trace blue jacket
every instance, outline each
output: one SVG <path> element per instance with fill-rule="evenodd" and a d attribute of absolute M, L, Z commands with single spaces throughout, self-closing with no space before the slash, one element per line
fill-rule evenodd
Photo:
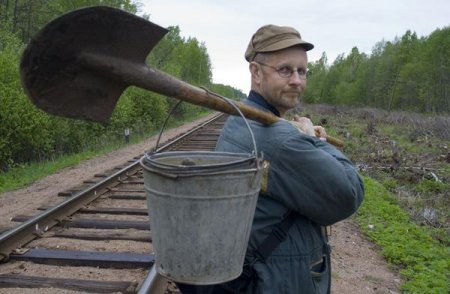
<path fill-rule="evenodd" d="M 288 233 L 286 240 L 281 243 L 264 262 L 257 260 L 254 266 L 258 278 L 256 287 L 251 293 L 264 293 L 271 294 L 328 293 L 331 275 L 327 242 L 320 227 L 333 224 L 348 217 L 354 213 L 362 202 L 364 193 L 363 183 L 354 166 L 340 151 L 331 145 L 316 138 L 301 133 L 287 121 L 281 121 L 268 126 L 254 121 L 249 121 L 258 149 L 270 164 L 264 191 L 260 193 L 253 222 L 246 258 L 247 262 L 256 261 L 253 252 L 270 233 L 274 227 L 282 221 L 284 215 L 290 210 L 294 211 L 298 214 Z M 239 153 L 252 153 L 253 147 L 248 130 L 242 118 L 232 116 L 227 121 L 215 150 Z M 268 111 L 270 105 L 259 103 L 246 99 L 245 104 Z M 251 95 L 261 98 L 257 93 L 251 91 Z"/>

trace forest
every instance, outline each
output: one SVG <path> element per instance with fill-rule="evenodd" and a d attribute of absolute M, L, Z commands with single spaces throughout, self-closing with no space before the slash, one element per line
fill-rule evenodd
<path fill-rule="evenodd" d="M 408 31 L 401 36 L 392 41 L 380 41 L 374 46 L 370 55 L 359 52 L 358 48 L 354 47 L 349 54 L 340 54 L 329 66 L 325 52 L 319 60 L 309 64 L 308 90 L 304 98 L 305 101 L 310 103 L 343 104 L 359 106 L 369 106 L 389 110 L 401 110 L 432 114 L 449 114 L 450 108 L 450 27 L 434 30 L 429 36 L 419 38 L 414 32 Z"/>
<path fill-rule="evenodd" d="M 121 97 L 109 123 L 105 125 L 51 116 L 39 110 L 31 104 L 22 89 L 19 72 L 20 57 L 28 41 L 50 20 L 70 10 L 93 5 L 107 5 L 140 15 L 140 2 L 131 0 L 34 0 L 0 0 L 0 172 L 24 163 L 51 159 L 60 155 L 78 152 L 122 138 L 124 128 L 129 128 L 133 134 L 146 135 L 158 129 L 177 100 L 136 88 L 130 87 Z M 376 107 L 390 111 L 397 110 L 444 115 L 450 113 L 449 82 L 450 27 L 437 29 L 428 36 L 420 37 L 410 31 L 392 41 L 382 40 L 374 46 L 371 54 L 361 53 L 356 46 L 348 53 L 342 53 L 330 64 L 324 51 L 320 59 L 309 63 L 308 88 L 302 100 L 306 103 Z M 181 37 L 179 27 L 174 26 L 152 51 L 147 60 L 148 64 L 196 86 L 203 86 L 232 99 L 245 97 L 244 93 L 228 85 L 212 83 L 212 64 L 205 44 L 193 37 Z M 206 109 L 184 103 L 172 114 L 175 119 L 182 120 L 200 115 Z M 150 14 L 142 16 L 151 20 Z"/>
<path fill-rule="evenodd" d="M 21 54 L 30 38 L 52 19 L 68 11 L 86 6 L 99 5 L 106 5 L 122 9 L 132 13 L 138 13 L 139 5 L 138 1 L 120 0 L 58 0 L 52 1 L 38 0 L 34 1 L 22 0 L 0 0 L 0 139 L 0 172 L 23 163 L 52 159 L 61 155 L 75 153 L 116 140 L 121 140 L 125 128 L 129 128 L 133 135 L 146 135 L 159 129 L 177 100 L 133 87 L 128 88 L 125 93 L 121 96 L 109 123 L 105 125 L 77 120 L 55 117 L 37 109 L 28 99 L 22 89 L 19 72 L 19 66 Z M 206 87 L 213 91 L 230 98 L 237 98 L 245 96 L 242 92 L 226 85 L 212 83 L 211 62 L 205 45 L 193 37 L 185 38 L 180 36 L 180 27 L 169 27 L 169 33 L 158 44 L 147 58 L 147 63 L 193 85 Z M 205 109 L 183 102 L 172 115 L 177 120 L 189 119 L 204 113 Z"/>

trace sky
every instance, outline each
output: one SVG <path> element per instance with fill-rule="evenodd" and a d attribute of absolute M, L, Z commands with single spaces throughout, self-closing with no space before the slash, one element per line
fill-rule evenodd
<path fill-rule="evenodd" d="M 314 44 L 315 48 L 308 52 L 309 61 L 318 60 L 325 51 L 330 64 L 340 53 L 348 54 L 354 46 L 360 51 L 370 54 L 375 44 L 383 40 L 392 41 L 397 37 L 401 37 L 408 29 L 416 33 L 418 37 L 427 36 L 436 29 L 450 26 L 450 0 L 347 0 L 280 0 L 276 1 L 256 0 L 141 0 L 142 5 L 140 14 L 150 14 L 150 21 L 164 27 L 179 25 L 182 37 L 193 37 L 205 44 L 212 64 L 213 82 L 229 85 L 248 93 L 250 89 L 250 77 L 247 63 L 244 58 L 244 53 L 251 37 L 258 28 L 267 24 L 294 27 L 299 31 L 303 39 Z"/>

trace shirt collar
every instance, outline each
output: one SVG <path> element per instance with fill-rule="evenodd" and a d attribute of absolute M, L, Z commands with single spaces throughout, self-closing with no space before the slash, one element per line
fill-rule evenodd
<path fill-rule="evenodd" d="M 280 117 L 280 113 L 279 112 L 274 106 L 270 104 L 265 100 L 263 96 L 262 96 L 258 93 L 252 90 L 251 90 L 248 96 L 248 100 L 249 100 L 270 111 L 275 115 L 279 117 Z"/>

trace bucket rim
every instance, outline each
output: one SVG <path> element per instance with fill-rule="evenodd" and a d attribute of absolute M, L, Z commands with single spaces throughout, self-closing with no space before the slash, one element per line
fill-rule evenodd
<path fill-rule="evenodd" d="M 247 170 L 249 165 L 258 168 L 258 159 L 254 154 L 208 151 L 168 151 L 170 152 L 153 153 L 151 152 L 145 153 L 141 160 L 141 165 L 150 168 L 173 172 L 201 172 L 216 170 L 228 169 L 241 166 L 248 164 L 246 168 Z M 174 158 L 176 157 L 192 157 L 190 158 L 220 157 L 232 159 L 236 159 L 224 163 L 188 165 L 178 164 L 170 164 L 157 161 L 157 159 L 166 158 Z"/>

